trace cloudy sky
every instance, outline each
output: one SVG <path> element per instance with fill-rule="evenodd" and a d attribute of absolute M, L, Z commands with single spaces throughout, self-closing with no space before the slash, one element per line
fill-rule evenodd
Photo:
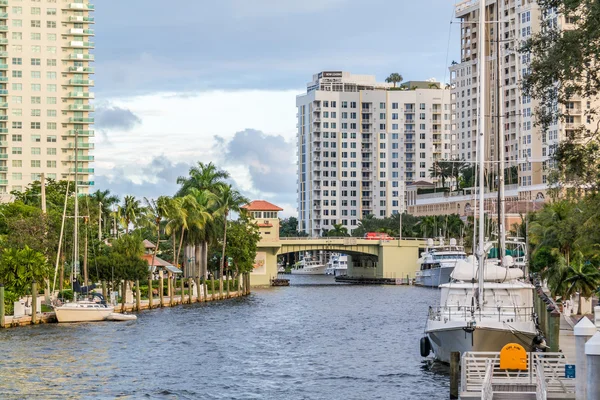
<path fill-rule="evenodd" d="M 175 180 L 198 161 L 213 162 L 231 173 L 233 182 L 247 197 L 266 199 L 283 207 L 287 216 L 295 213 L 295 96 L 304 90 L 313 73 L 323 70 L 342 70 L 360 74 L 372 74 L 382 81 L 391 72 L 399 72 L 408 80 L 448 80 L 447 66 L 458 53 L 458 24 L 451 25 L 454 0 L 369 0 L 171 0 L 167 3 L 157 0 L 102 0 L 96 2 L 96 64 L 96 189 L 109 189 L 116 194 L 155 197 L 162 194 L 172 195 L 178 189 Z"/>

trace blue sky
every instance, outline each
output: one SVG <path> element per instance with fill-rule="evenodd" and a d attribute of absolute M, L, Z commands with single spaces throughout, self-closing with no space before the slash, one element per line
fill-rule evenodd
<path fill-rule="evenodd" d="M 295 211 L 295 95 L 302 92 L 313 73 L 329 69 L 376 75 L 381 81 L 391 72 L 400 72 L 406 80 L 448 79 L 447 65 L 459 54 L 458 24 L 451 25 L 454 0 L 391 1 L 387 0 L 218 0 L 172 0 L 168 2 L 153 0 L 103 0 L 96 3 L 96 64 L 95 86 L 97 113 L 96 185 L 100 189 L 108 188 L 120 195 L 155 196 L 173 193 L 176 187 L 174 180 L 197 161 L 213 161 L 232 173 L 233 181 L 249 198 L 263 198 L 281 204 L 289 216 Z"/>

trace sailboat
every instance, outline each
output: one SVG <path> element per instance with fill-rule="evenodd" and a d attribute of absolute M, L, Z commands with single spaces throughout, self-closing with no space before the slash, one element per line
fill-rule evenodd
<path fill-rule="evenodd" d="M 498 238 L 501 256 L 498 261 L 487 259 L 487 255 L 493 244 L 484 239 L 484 214 L 485 170 L 484 166 L 486 122 L 483 100 L 486 90 L 486 80 L 485 49 L 485 34 L 479 34 L 479 47 L 481 51 L 478 64 L 480 77 L 478 95 L 479 110 L 478 161 L 479 168 L 478 197 L 479 225 L 476 257 L 472 255 L 463 260 L 458 261 L 451 275 L 451 282 L 440 285 L 440 302 L 438 307 L 430 307 L 425 330 L 425 334 L 420 343 L 421 356 L 426 357 L 433 351 L 436 360 L 449 363 L 451 352 L 486 351 L 500 351 L 507 343 L 518 343 L 530 351 L 542 341 L 536 322 L 536 317 L 533 306 L 534 288 L 531 284 L 523 280 L 524 272 L 511 256 L 505 256 L 504 220 L 499 220 Z M 504 207 L 503 190 L 503 176 L 504 145 L 501 141 L 499 147 L 501 160 L 499 171 L 500 208 Z M 479 26 L 484 27 L 486 23 L 485 0 L 480 0 Z"/>
<path fill-rule="evenodd" d="M 78 196 L 78 132 L 76 129 L 75 136 L 75 189 L 74 212 L 74 244 L 72 280 L 74 301 L 66 303 L 60 306 L 54 308 L 57 319 L 59 323 L 77 322 L 89 322 L 106 320 L 114 311 L 114 307 L 107 304 L 101 295 L 95 294 L 99 301 L 87 299 L 83 299 L 77 300 L 77 292 L 82 291 L 77 279 L 79 272 L 79 247 L 78 224 L 79 213 Z M 88 288 L 84 288 L 83 292 L 89 292 Z"/>

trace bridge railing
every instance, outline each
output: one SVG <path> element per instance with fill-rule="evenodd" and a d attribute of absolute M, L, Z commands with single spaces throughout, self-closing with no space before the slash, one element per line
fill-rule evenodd
<path fill-rule="evenodd" d="M 381 238 L 349 237 L 280 237 L 279 240 L 284 241 L 295 241 L 310 240 L 319 241 L 326 240 L 346 240 L 350 239 L 363 240 L 367 240 L 371 242 L 384 242 L 397 240 L 401 239 L 403 241 L 426 241 L 426 238 L 401 237 L 403 238 L 395 237 L 391 237 L 383 239 Z"/>

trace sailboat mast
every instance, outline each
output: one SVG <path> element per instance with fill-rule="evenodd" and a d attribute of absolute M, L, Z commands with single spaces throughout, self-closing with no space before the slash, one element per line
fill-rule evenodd
<path fill-rule="evenodd" d="M 486 0 L 480 0 L 479 21 L 479 46 L 478 63 L 479 89 L 478 93 L 479 107 L 479 121 L 478 125 L 479 129 L 478 153 L 479 157 L 479 225 L 478 248 L 478 262 L 479 260 L 478 282 L 479 302 L 483 305 L 483 298 L 484 268 L 485 260 L 484 237 L 484 231 L 485 171 L 485 143 L 486 121 L 485 111 L 486 79 L 486 34 L 487 30 L 486 23 Z"/>
<path fill-rule="evenodd" d="M 76 281 L 79 268 L 79 262 L 78 229 L 78 215 L 79 211 L 78 204 L 78 129 L 75 129 L 75 154 L 74 158 L 75 164 L 75 173 L 74 177 L 75 183 L 75 189 L 74 212 L 74 266 L 73 281 Z"/>
<path fill-rule="evenodd" d="M 506 236 L 505 232 L 506 228 L 505 205 L 505 147 L 504 124 L 504 94 L 501 81 L 502 73 L 500 68 L 501 64 L 500 26 L 498 22 L 496 34 L 496 54 L 497 64 L 496 68 L 497 72 L 496 76 L 497 84 L 497 113 L 498 149 L 498 224 L 499 254 L 500 265 L 503 267 L 505 263 Z M 497 21 L 501 21 L 500 16 L 499 3 L 497 3 L 496 8 Z"/>

